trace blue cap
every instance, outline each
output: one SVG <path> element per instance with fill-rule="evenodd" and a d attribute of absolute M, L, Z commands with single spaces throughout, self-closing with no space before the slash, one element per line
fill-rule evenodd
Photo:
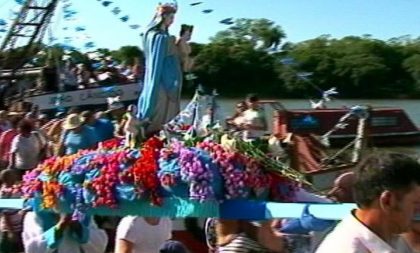
<path fill-rule="evenodd" d="M 188 251 L 184 245 L 180 242 L 178 241 L 171 240 L 167 241 L 160 247 L 159 252 L 160 253 L 188 253 Z"/>

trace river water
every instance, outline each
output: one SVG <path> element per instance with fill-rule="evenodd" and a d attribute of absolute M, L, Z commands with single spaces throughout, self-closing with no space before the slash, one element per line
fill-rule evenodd
<path fill-rule="evenodd" d="M 397 100 L 393 99 L 387 100 L 362 100 L 357 99 L 353 100 L 335 100 L 328 103 L 327 106 L 331 108 L 350 107 L 356 105 L 369 105 L 373 107 L 395 107 L 404 109 L 408 116 L 413 121 L 415 125 L 420 126 L 420 100 Z M 306 109 L 310 108 L 310 103 L 308 100 L 300 99 L 280 99 L 277 101 L 281 102 L 286 109 Z M 228 116 L 233 114 L 235 104 L 241 100 L 237 99 L 225 99 L 218 99 L 219 104 L 222 109 L 224 116 Z M 420 142 L 418 146 L 402 147 L 393 148 L 391 149 L 405 152 L 414 153 L 420 154 Z M 190 101 L 187 100 L 183 100 L 183 106 Z M 270 112 L 268 109 L 267 112 L 270 116 Z"/>

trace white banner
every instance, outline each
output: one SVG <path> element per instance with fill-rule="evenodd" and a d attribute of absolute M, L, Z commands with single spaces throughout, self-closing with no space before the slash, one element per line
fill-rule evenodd
<path fill-rule="evenodd" d="M 57 108 L 57 102 L 58 98 L 60 101 L 59 103 L 61 107 L 69 107 L 87 105 L 98 105 L 107 103 L 107 98 L 110 97 L 120 96 L 122 102 L 129 101 L 137 100 L 139 96 L 141 83 L 133 83 L 131 84 L 127 84 L 104 87 L 93 88 L 74 91 L 63 92 L 59 93 L 53 93 L 42 95 L 38 95 L 26 98 L 25 97 L 25 101 L 32 103 L 38 106 L 40 110 L 46 110 L 53 109 Z"/>

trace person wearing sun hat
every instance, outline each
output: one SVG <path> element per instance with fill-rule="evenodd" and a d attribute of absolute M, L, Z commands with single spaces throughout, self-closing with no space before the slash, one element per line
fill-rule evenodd
<path fill-rule="evenodd" d="M 63 126 L 64 132 L 61 137 L 59 148 L 58 155 L 68 155 L 77 153 L 80 150 L 94 148 L 97 143 L 96 135 L 93 129 L 89 127 L 84 125 L 81 118 L 79 114 L 69 114 L 63 122 Z"/>

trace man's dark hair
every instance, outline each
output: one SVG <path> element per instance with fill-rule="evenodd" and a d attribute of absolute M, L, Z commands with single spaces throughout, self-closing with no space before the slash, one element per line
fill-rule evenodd
<path fill-rule="evenodd" d="M 259 100 L 258 96 L 256 95 L 258 94 L 251 93 L 253 94 L 249 94 L 246 96 L 246 100 L 250 102 L 258 102 Z"/>
<path fill-rule="evenodd" d="M 14 117 L 13 117 L 9 120 L 11 124 L 12 128 L 17 128 L 19 124 L 22 119 L 22 117 L 16 117 L 18 116 Z"/>
<path fill-rule="evenodd" d="M 80 116 L 86 118 L 90 118 L 94 116 L 93 112 L 88 110 L 83 111 L 80 115 L 82 115 Z"/>
<path fill-rule="evenodd" d="M 68 110 L 67 115 L 74 114 L 79 114 L 80 112 L 80 108 L 76 107 L 72 107 Z"/>
<path fill-rule="evenodd" d="M 24 132 L 29 133 L 33 131 L 33 123 L 30 121 L 26 119 L 24 119 L 19 122 L 18 127 L 20 129 Z"/>
<path fill-rule="evenodd" d="M 386 190 L 404 193 L 410 190 L 414 183 L 420 185 L 420 165 L 416 158 L 401 153 L 379 152 L 366 157 L 356 168 L 355 173 L 355 182 L 353 189 L 354 198 L 359 207 L 370 207 L 377 198 Z"/>

